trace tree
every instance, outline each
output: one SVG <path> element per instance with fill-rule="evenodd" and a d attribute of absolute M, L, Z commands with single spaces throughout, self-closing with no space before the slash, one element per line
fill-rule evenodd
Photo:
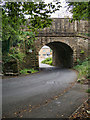
<path fill-rule="evenodd" d="M 50 26 L 52 21 L 50 17 L 50 14 L 58 10 L 61 6 L 60 7 L 60 2 L 56 2 L 55 6 L 53 3 L 46 4 L 43 2 L 8 2 L 4 1 L 2 5 L 2 35 L 3 47 L 2 52 L 3 50 L 3 55 L 6 56 L 10 55 L 10 54 L 7 54 L 11 52 L 11 57 L 13 53 L 16 54 L 18 53 L 13 51 L 14 50 L 18 51 L 17 50 L 12 48 L 13 47 L 17 47 L 15 46 L 20 45 L 24 44 L 22 43 L 24 39 L 27 35 L 28 33 L 31 37 L 32 38 L 28 40 L 27 44 L 30 43 L 30 44 L 32 43 L 31 40 L 34 36 L 35 38 L 34 34 L 31 33 L 36 33 L 37 29 L 41 29 Z M 31 32 L 23 32 L 23 28 L 24 30 L 26 25 L 30 30 Z M 27 21 L 27 15 L 30 18 L 28 18 L 29 20 Z M 10 47 L 12 49 L 12 52 L 10 49 Z M 16 55 L 12 57 L 18 56 Z"/>
<path fill-rule="evenodd" d="M 3 10 L 2 15 L 3 15 L 2 19 L 3 17 L 3 27 L 4 29 L 7 24 L 8 24 L 16 30 L 19 28 L 20 28 L 21 25 L 25 25 L 26 23 L 26 15 L 29 15 L 30 22 L 29 20 L 29 26 L 28 26 L 31 30 L 35 31 L 37 29 L 47 27 L 51 24 L 51 19 L 48 17 L 50 17 L 49 13 L 50 14 L 58 10 L 61 6 L 59 5 L 57 7 L 51 3 L 47 4 L 46 4 L 43 2 L 36 3 L 34 2 L 5 2 L 3 6 L 2 5 Z M 58 3 L 60 2 L 56 2 L 56 4 L 60 4 Z"/>
<path fill-rule="evenodd" d="M 84 19 L 88 20 L 89 19 L 90 9 L 89 11 L 90 6 L 89 8 L 89 2 L 68 2 L 68 6 L 70 6 L 67 8 L 71 8 L 70 12 L 73 13 L 73 19 L 76 20 Z"/>
<path fill-rule="evenodd" d="M 3 33 L 2 37 L 3 35 L 3 40 L 8 39 L 11 37 L 14 37 L 11 39 L 15 38 L 14 39 L 16 38 L 17 40 L 17 35 L 20 34 L 21 30 L 21 25 L 24 25 L 24 28 L 27 21 L 26 16 L 29 15 L 29 19 L 28 23 L 29 22 L 27 26 L 30 30 L 35 32 L 36 30 L 41 28 L 48 27 L 51 23 L 52 20 L 48 17 L 50 17 L 49 13 L 50 14 L 58 10 L 61 6 L 59 5 L 57 5 L 57 7 L 51 3 L 47 4 L 46 4 L 43 2 L 36 3 L 34 2 L 5 2 L 2 6 L 2 27 L 4 35 Z M 59 4 L 59 2 L 56 2 L 56 4 Z"/>

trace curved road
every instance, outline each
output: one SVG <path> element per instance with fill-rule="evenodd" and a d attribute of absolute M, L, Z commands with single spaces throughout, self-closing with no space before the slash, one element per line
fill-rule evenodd
<path fill-rule="evenodd" d="M 46 106 L 47 104 L 50 105 L 53 101 L 58 99 L 60 95 L 64 94 L 68 89 L 69 88 L 72 86 L 75 81 L 77 77 L 77 75 L 75 71 L 68 69 L 64 69 L 54 68 L 49 67 L 51 68 L 48 68 L 44 71 L 34 74 L 30 75 L 15 77 L 11 78 L 3 79 L 3 117 L 9 118 L 13 117 L 23 117 L 28 118 L 33 117 L 31 118 L 43 117 L 55 117 L 58 112 L 57 110 L 57 113 L 53 114 L 53 116 L 49 114 L 45 115 L 45 111 L 42 111 L 42 107 L 47 111 L 48 108 L 47 107 L 45 109 L 44 105 Z M 40 115 L 41 111 L 43 112 L 41 117 L 41 115 Z M 37 112 L 33 110 L 37 110 L 39 112 Z M 58 105 L 60 102 L 59 100 Z M 54 105 L 53 108 L 55 105 L 54 103 Z M 55 107 L 54 109 L 56 109 Z"/>

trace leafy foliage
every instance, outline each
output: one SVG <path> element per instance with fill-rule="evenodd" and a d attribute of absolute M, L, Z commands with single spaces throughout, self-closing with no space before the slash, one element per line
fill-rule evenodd
<path fill-rule="evenodd" d="M 50 14 L 58 10 L 61 6 L 60 7 L 59 2 L 56 2 L 56 5 L 51 4 L 53 3 L 46 4 L 43 2 L 9 2 L 3 1 L 2 8 L 2 42 L 3 50 L 2 48 L 3 56 L 11 57 L 9 56 L 12 56 L 12 58 L 18 58 L 19 58 L 20 54 L 18 57 L 17 56 L 15 52 L 17 51 L 11 52 L 10 51 L 13 47 L 17 47 L 21 48 L 20 47 L 25 44 L 22 43 L 24 43 L 29 46 L 31 47 L 33 43 L 33 40 L 35 40 L 35 34 L 37 30 L 38 29 L 42 29 L 42 28 L 50 26 L 50 25 L 52 21 L 49 14 Z M 27 32 L 22 31 L 26 29 L 27 26 L 29 29 L 29 31 Z M 27 17 L 29 17 L 28 19 L 27 21 Z M 26 37 L 29 36 L 29 38 Z"/>
<path fill-rule="evenodd" d="M 80 52 L 81 54 L 85 54 L 83 53 L 86 51 L 82 50 Z"/>
<path fill-rule="evenodd" d="M 90 37 L 90 33 L 81 33 L 81 35 L 84 35 Z"/>
<path fill-rule="evenodd" d="M 29 74 L 28 71 L 32 71 L 30 72 L 32 73 L 38 72 L 39 71 L 34 69 L 34 68 L 30 69 L 24 69 L 19 72 L 22 74 Z"/>
<path fill-rule="evenodd" d="M 79 71 L 78 78 L 79 79 L 83 77 L 87 77 L 89 73 L 88 71 L 89 69 L 89 61 L 90 63 L 89 59 L 86 59 L 85 61 L 80 64 L 77 65 L 73 68 Z"/>
<path fill-rule="evenodd" d="M 42 63 L 52 65 L 52 58 L 50 57 L 48 58 L 47 58 L 40 63 Z"/>
<path fill-rule="evenodd" d="M 7 27 L 5 27 L 6 25 L 13 28 L 17 32 L 17 30 L 20 30 L 21 26 L 21 25 L 25 25 L 27 22 L 27 18 L 25 17 L 29 17 L 28 23 L 27 25 L 30 30 L 34 31 L 41 28 L 48 27 L 51 23 L 52 20 L 48 17 L 50 17 L 49 13 L 50 14 L 58 10 L 60 10 L 58 9 L 62 6 L 58 5 L 57 6 L 57 7 L 51 3 L 47 4 L 46 4 L 43 2 L 36 3 L 34 2 L 4 2 L 6 3 L 2 6 L 3 10 L 2 8 L 3 22 L 3 28 L 6 28 L 7 30 Z M 56 4 L 59 4 L 59 2 L 56 2 Z M 22 26 L 23 29 L 26 26 Z M 15 32 L 15 31 L 11 30 L 14 32 Z"/>
<path fill-rule="evenodd" d="M 25 54 L 18 49 L 14 48 L 12 48 L 11 47 L 10 52 L 3 56 L 3 62 L 6 63 L 10 61 L 15 60 L 21 62 L 22 62 L 24 57 L 25 57 Z"/>
<path fill-rule="evenodd" d="M 68 2 L 69 4 L 68 3 L 69 8 L 71 8 L 70 12 L 73 13 L 73 19 L 76 20 L 85 19 L 89 19 L 90 9 L 89 11 L 90 6 L 89 8 L 89 2 Z"/>

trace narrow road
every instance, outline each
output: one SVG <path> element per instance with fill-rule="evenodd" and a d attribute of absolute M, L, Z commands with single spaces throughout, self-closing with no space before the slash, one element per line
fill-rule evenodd
<path fill-rule="evenodd" d="M 68 69 L 50 68 L 52 67 L 48 68 L 47 69 L 47 70 L 42 72 L 31 75 L 24 76 L 11 78 L 3 79 L 3 90 L 2 88 L 3 94 L 3 106 L 2 104 L 3 110 L 2 108 L 3 113 L 3 117 L 10 118 L 15 117 L 34 118 L 47 118 L 68 117 L 87 97 L 87 95 L 84 91 L 87 86 L 82 86 L 75 84 L 75 81 L 77 77 L 77 75 L 75 71 Z"/>

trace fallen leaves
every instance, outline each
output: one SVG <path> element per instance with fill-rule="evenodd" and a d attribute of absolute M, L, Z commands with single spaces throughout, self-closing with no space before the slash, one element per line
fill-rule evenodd
<path fill-rule="evenodd" d="M 89 107 L 88 101 L 89 100 L 85 101 L 81 107 L 71 116 L 70 117 L 71 120 L 73 120 L 75 118 L 90 118 L 90 110 L 88 110 L 90 106 Z"/>

